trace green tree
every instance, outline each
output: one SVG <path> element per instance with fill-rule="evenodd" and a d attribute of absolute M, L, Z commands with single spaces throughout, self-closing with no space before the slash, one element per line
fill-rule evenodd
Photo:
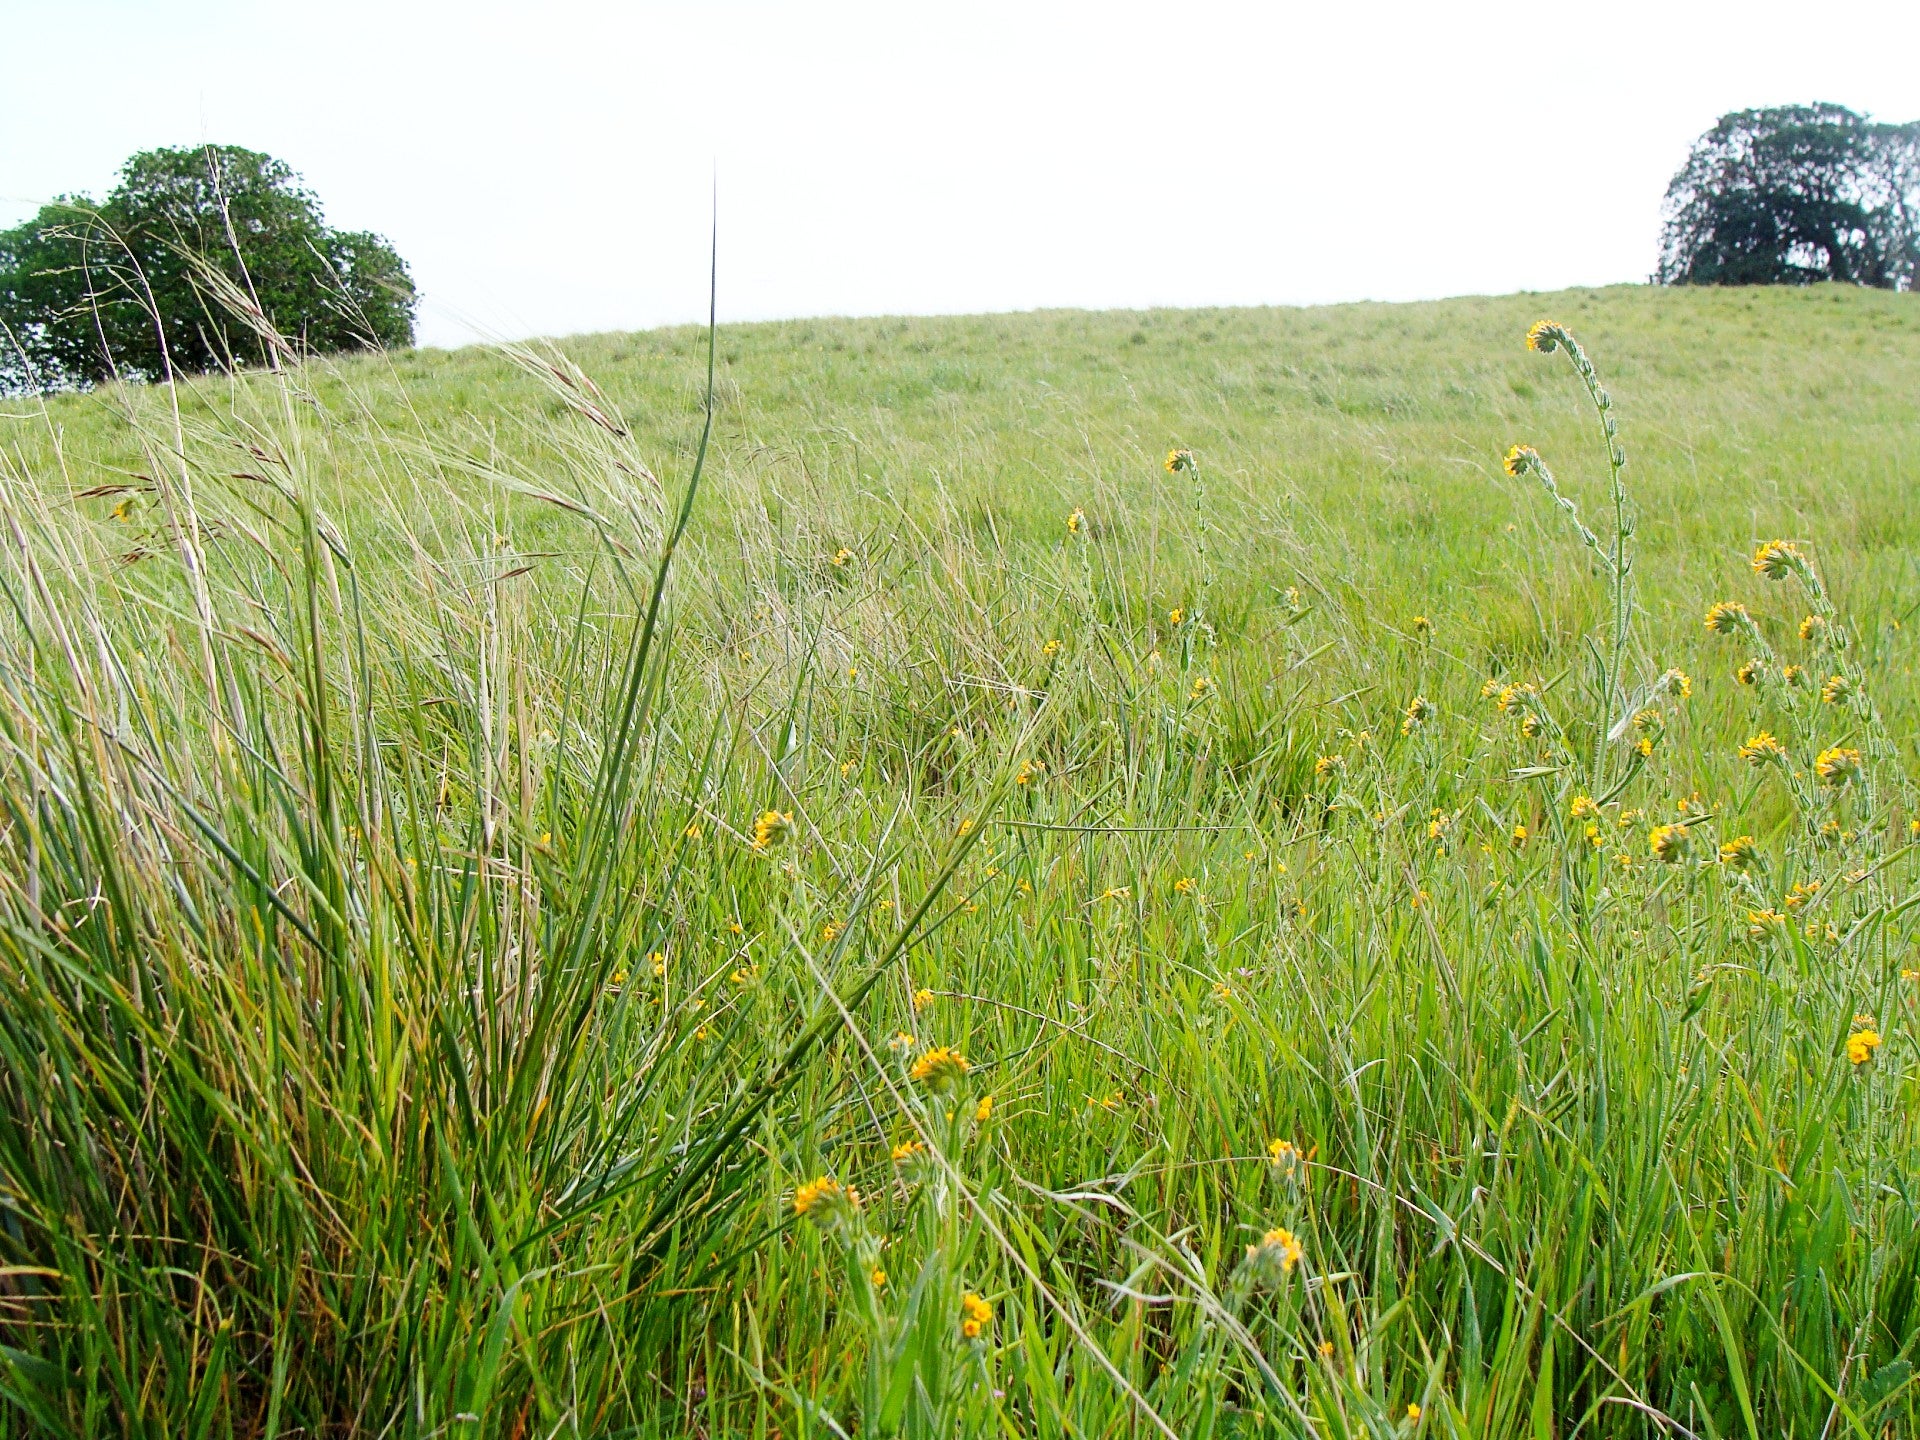
<path fill-rule="evenodd" d="M 1840 105 L 1821 104 L 1740 111 L 1725 115 L 1699 140 L 1668 188 L 1657 282 L 1672 284 L 1802 284 L 1828 280 L 1886 288 L 1910 289 L 1920 264 L 1920 122 L 1901 126 L 1875 123 Z"/>
<path fill-rule="evenodd" d="M 83 196 L 61 197 L 24 224 L 0 234 L 0 318 L 11 338 L 0 337 L 0 389 L 43 389 L 260 363 L 270 357 L 269 330 L 311 353 L 411 345 L 417 297 L 406 264 L 383 239 L 370 233 L 334 231 L 326 227 L 318 200 L 283 161 L 237 146 L 209 146 L 145 151 L 123 165 L 119 184 L 100 205 Z"/>

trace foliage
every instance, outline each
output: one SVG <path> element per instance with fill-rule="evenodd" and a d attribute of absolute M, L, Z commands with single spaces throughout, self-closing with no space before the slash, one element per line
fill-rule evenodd
<path fill-rule="evenodd" d="M 1669 284 L 1805 284 L 1824 279 L 1899 290 L 1913 287 L 1920 262 L 1920 121 L 1901 126 L 1875 123 L 1839 105 L 1823 104 L 1730 112 L 1699 140 L 1668 188 L 1657 282 Z"/>
<path fill-rule="evenodd" d="M 0 365 L 0 388 L 48 389 L 120 378 L 148 379 L 272 360 L 277 335 L 304 351 L 320 353 L 412 344 L 415 294 L 406 265 L 385 241 L 371 233 L 334 231 L 325 226 L 318 201 L 284 162 L 235 146 L 210 146 L 141 152 L 124 164 L 117 187 L 97 206 L 83 196 L 61 198 L 0 238 L 0 321 L 12 335 Z"/>
<path fill-rule="evenodd" d="M 712 446 L 701 442 L 706 337 L 677 332 L 582 341 L 604 379 L 553 353 L 426 356 L 58 398 L 0 448 L 0 798 L 0 1402 L 32 1433 L 500 1435 L 1800 1435 L 1914 1431 L 1917 855 L 1907 846 L 1913 712 L 1908 398 L 1920 348 L 1912 296 L 1838 291 L 1566 294 L 1526 355 L 1517 301 L 1269 313 L 791 324 L 725 334 Z M 697 466 L 707 507 L 676 533 Z"/>

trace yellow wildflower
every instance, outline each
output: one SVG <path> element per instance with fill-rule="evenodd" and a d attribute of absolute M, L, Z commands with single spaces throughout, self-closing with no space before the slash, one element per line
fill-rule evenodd
<path fill-rule="evenodd" d="M 1752 631 L 1752 620 L 1750 614 L 1741 603 L 1730 601 L 1724 601 L 1714 604 L 1706 613 L 1704 625 L 1711 632 L 1724 635 Z"/>
<path fill-rule="evenodd" d="M 923 1011 L 934 1003 L 936 998 L 933 991 L 923 988 L 915 990 L 912 996 L 912 1004 L 916 1013 Z"/>
<path fill-rule="evenodd" d="M 1734 677 L 1737 683 L 1742 686 L 1752 686 L 1756 683 L 1760 670 L 1760 663 L 1756 660 L 1750 659 L 1735 670 Z"/>
<path fill-rule="evenodd" d="M 1772 580 L 1782 580 L 1790 573 L 1804 569 L 1805 559 L 1799 550 L 1787 541 L 1777 539 L 1761 543 L 1753 553 L 1751 564 L 1754 572 Z"/>
<path fill-rule="evenodd" d="M 753 827 L 752 846 L 756 851 L 765 851 L 776 846 L 787 838 L 795 830 L 793 812 L 781 812 L 770 809 L 760 814 Z"/>
<path fill-rule="evenodd" d="M 1561 324 L 1543 319 L 1532 325 L 1527 334 L 1527 345 L 1529 350 L 1536 353 L 1552 353 L 1562 341 L 1570 340 L 1570 333 Z"/>
<path fill-rule="evenodd" d="M 976 1123 L 984 1123 L 990 1118 L 994 1103 L 994 1098 L 992 1094 L 986 1094 L 980 1101 L 973 1112 Z"/>
<path fill-rule="evenodd" d="M 836 1217 L 836 1212 L 853 1213 L 860 1209 L 860 1201 L 857 1190 L 850 1186 L 844 1186 L 830 1177 L 823 1175 L 813 1181 L 802 1184 L 796 1189 L 793 1200 L 794 1212 L 799 1215 L 813 1215 L 824 1223 Z"/>
<path fill-rule="evenodd" d="M 1801 640 L 1806 641 L 1812 641 L 1824 627 L 1826 622 L 1819 615 L 1810 613 L 1803 618 L 1798 627 L 1798 633 Z"/>
<path fill-rule="evenodd" d="M 1269 1142 L 1267 1148 L 1268 1162 L 1274 1173 L 1284 1180 L 1294 1179 L 1305 1160 L 1300 1151 L 1292 1142 L 1282 1139 L 1274 1139 Z"/>
<path fill-rule="evenodd" d="M 981 1296 L 969 1291 L 962 1298 L 962 1335 L 968 1339 L 977 1339 L 992 1325 L 994 1317 L 993 1307 Z"/>
<path fill-rule="evenodd" d="M 1282 1227 L 1277 1227 L 1266 1232 L 1257 1243 L 1247 1246 L 1245 1254 L 1246 1263 L 1255 1269 L 1260 1278 L 1269 1280 L 1290 1275 L 1302 1260 L 1303 1248 L 1294 1233 Z"/>
<path fill-rule="evenodd" d="M 1882 1038 L 1876 1029 L 1864 1028 L 1855 1031 L 1849 1035 L 1846 1044 L 1846 1051 L 1849 1061 L 1857 1067 L 1867 1063 L 1882 1043 Z"/>
<path fill-rule="evenodd" d="M 1835 746 L 1823 750 L 1815 760 L 1815 770 L 1822 784 L 1832 787 L 1838 787 L 1860 778 L 1862 771 L 1862 755 L 1857 749 Z"/>
<path fill-rule="evenodd" d="M 1177 894 L 1187 894 L 1193 892 L 1197 885 L 1196 877 L 1182 877 L 1174 882 L 1173 889 Z"/>
<path fill-rule="evenodd" d="M 1541 460 L 1537 451 L 1532 447 L 1514 443 L 1506 453 L 1503 459 L 1503 467 L 1509 476 L 1518 478 L 1528 470 L 1541 464 Z"/>
<path fill-rule="evenodd" d="M 1041 653 L 1043 657 L 1050 658 L 1060 653 L 1063 644 L 1057 639 L 1049 639 L 1043 644 Z"/>
<path fill-rule="evenodd" d="M 1738 758 L 1750 765 L 1758 767 L 1766 764 L 1783 762 L 1786 756 L 1785 746 L 1770 732 L 1762 730 L 1751 737 L 1737 751 Z"/>
<path fill-rule="evenodd" d="M 1845 675 L 1833 674 L 1821 685 L 1820 698 L 1825 703 L 1835 705 L 1844 705 L 1849 701 L 1853 693 L 1853 684 Z"/>
<path fill-rule="evenodd" d="M 895 1145 L 889 1154 L 894 1164 L 901 1164 L 913 1159 L 924 1151 L 924 1145 L 918 1139 L 908 1139 Z"/>
<path fill-rule="evenodd" d="M 1433 712 L 1433 705 L 1423 696 L 1416 695 L 1407 706 L 1401 728 L 1403 733 L 1409 733 L 1428 719 Z"/>
<path fill-rule="evenodd" d="M 1163 463 L 1165 470 L 1169 473 L 1192 472 L 1196 466 L 1195 458 L 1191 450 L 1180 448 L 1170 449 Z"/>
<path fill-rule="evenodd" d="M 1084 530 L 1086 519 L 1083 509 L 1076 508 L 1069 513 L 1066 522 L 1066 528 L 1069 534 L 1078 535 Z"/>
<path fill-rule="evenodd" d="M 1676 863 L 1686 855 L 1690 842 L 1688 827 L 1682 824 L 1666 824 L 1654 828 L 1649 835 L 1649 848 L 1654 857 L 1664 863 Z"/>
<path fill-rule="evenodd" d="M 1529 832 L 1527 826 L 1523 824 L 1516 824 L 1513 828 L 1510 835 L 1510 845 L 1516 849 L 1524 847 L 1529 838 Z"/>
<path fill-rule="evenodd" d="M 1669 689 L 1681 698 L 1689 698 L 1692 693 L 1692 683 L 1690 677 L 1677 668 L 1670 668 L 1662 679 Z"/>
<path fill-rule="evenodd" d="M 917 1059 L 910 1071 L 910 1076 L 914 1081 L 925 1084 L 936 1093 L 944 1093 L 969 1072 L 971 1066 L 962 1054 L 946 1046 L 936 1046 L 929 1049 Z"/>
<path fill-rule="evenodd" d="M 875 1289 L 881 1289 L 886 1286 L 888 1279 L 887 1272 L 882 1268 L 876 1267 L 870 1272 L 869 1279 Z"/>
<path fill-rule="evenodd" d="M 850 548 L 842 547 L 830 558 L 830 563 L 837 568 L 843 568 L 854 558 L 854 553 Z"/>
<path fill-rule="evenodd" d="M 1570 805 L 1570 815 L 1575 821 L 1597 819 L 1600 813 L 1599 805 L 1590 797 L 1584 794 L 1577 794 Z"/>
<path fill-rule="evenodd" d="M 1759 857 L 1755 840 L 1751 835 L 1742 835 L 1725 842 L 1719 849 L 1721 863 L 1740 869 L 1747 869 L 1757 863 Z"/>
<path fill-rule="evenodd" d="M 1169 611 L 1168 620 L 1169 627 L 1177 628 L 1182 624 L 1185 618 L 1183 609 L 1178 606 Z"/>

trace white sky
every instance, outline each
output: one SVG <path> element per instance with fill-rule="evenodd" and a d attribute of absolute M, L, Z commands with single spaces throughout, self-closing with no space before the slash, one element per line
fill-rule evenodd
<path fill-rule="evenodd" d="M 105 194 L 126 155 L 158 144 L 234 143 L 274 153 L 303 174 L 336 226 L 382 231 L 408 260 L 424 293 L 423 341 L 629 328 L 703 316 L 710 182 L 719 170 L 722 317 L 1414 298 L 1643 279 L 1654 262 L 1660 196 L 1693 137 L 1729 108 L 1823 99 L 1902 121 L 1920 117 L 1920 4 L 1869 0 L 1832 13 L 1808 4 L 1529 0 L 1525 3 L 930 3 L 614 3 L 610 0 L 0 0 L 0 225 L 64 190 Z"/>

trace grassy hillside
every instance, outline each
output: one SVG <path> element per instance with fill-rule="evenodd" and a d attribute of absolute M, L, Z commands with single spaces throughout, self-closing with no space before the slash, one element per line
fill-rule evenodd
<path fill-rule="evenodd" d="M 51 1434 L 486 1434 L 1869 1435 L 1914 1433 L 1916 1004 L 1913 611 L 1920 606 L 1920 299 L 1879 293 L 1612 290 L 1405 306 L 808 322 L 723 328 L 702 482 L 703 332 L 581 338 L 555 351 L 422 353 L 270 376 L 9 405 L 0 433 L 6 619 L 0 622 L 0 1395 L 14 1424 Z M 1612 399 L 1598 411 L 1565 354 L 1527 350 L 1542 316 L 1579 337 Z M 1618 541 L 1601 416 L 1619 423 L 1630 534 Z M 1590 549 L 1542 481 L 1544 465 L 1595 537 Z"/>

